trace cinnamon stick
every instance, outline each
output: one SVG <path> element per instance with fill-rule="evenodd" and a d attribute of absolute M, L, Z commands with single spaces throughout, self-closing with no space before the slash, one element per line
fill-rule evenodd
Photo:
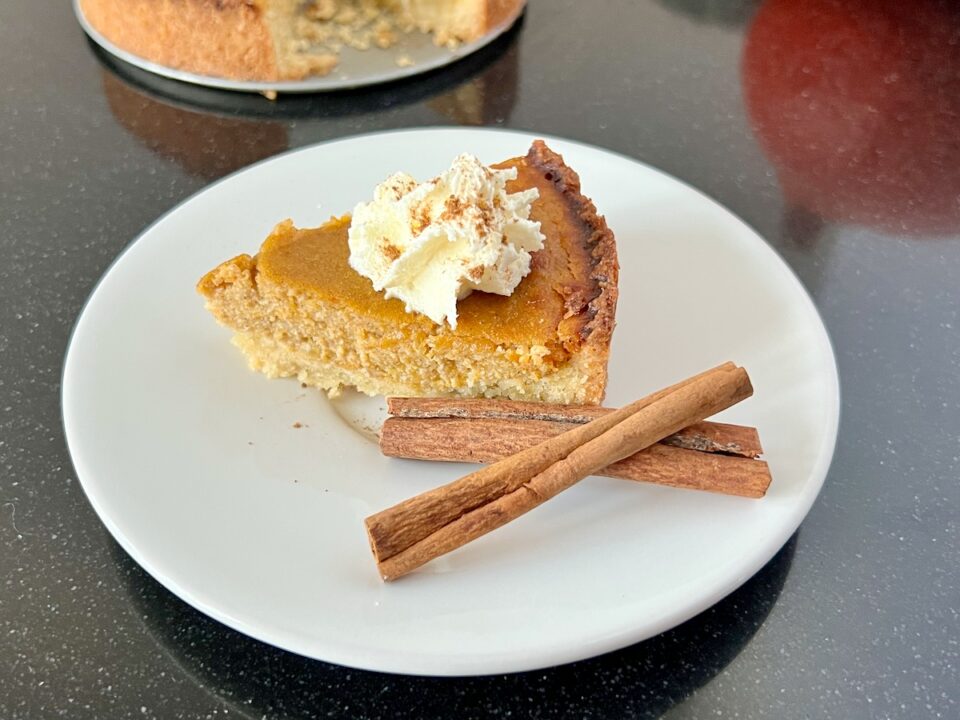
<path fill-rule="evenodd" d="M 599 470 L 598 475 L 747 497 L 762 497 L 771 483 L 767 463 L 749 457 L 760 451 L 755 429 L 717 423 L 696 423 L 652 446 Z M 491 463 L 502 459 L 570 429 L 571 423 L 540 420 L 450 417 L 392 417 L 384 423 L 380 437 L 381 451 L 388 456 L 423 460 Z M 722 454 L 731 446 L 748 453 L 747 457 Z M 671 439 L 682 441 L 686 445 L 672 444 Z M 715 432 L 700 432 L 702 426 Z"/>
<path fill-rule="evenodd" d="M 514 432 L 531 433 L 539 438 L 552 427 L 556 434 L 570 428 L 562 425 L 536 425 L 532 423 L 570 423 L 583 424 L 615 411 L 611 408 L 592 405 L 564 405 L 497 399 L 454 398 L 387 397 L 387 412 L 395 418 L 436 419 L 445 418 L 487 420 L 492 421 L 478 424 L 498 437 L 506 437 Z M 693 450 L 723 453 L 755 458 L 762 454 L 762 448 L 755 428 L 716 422 L 697 422 L 659 442 Z M 394 448 L 393 434 L 405 438 L 414 428 L 390 417 L 383 431 L 388 435 L 386 442 L 389 448 Z M 435 424 L 453 432 L 466 425 L 450 422 Z M 415 426 L 431 434 L 431 422 Z M 383 441 L 381 447 L 385 454 L 394 454 L 383 449 Z"/>
<path fill-rule="evenodd" d="M 366 521 L 373 551 L 378 559 L 392 556 L 456 519 L 466 511 L 490 502 L 520 486 L 534 474 L 540 472 L 567 455 L 578 446 L 611 428 L 637 411 L 685 384 L 720 371 L 736 368 L 732 362 L 720 366 L 627 405 L 615 412 L 573 429 L 554 439 L 537 445 L 446 485 L 424 493 L 370 517 Z"/>
<path fill-rule="evenodd" d="M 571 422 L 581 424 L 589 422 L 609 413 L 611 409 L 595 405 L 561 405 L 524 401 L 492 399 L 443 397 L 432 398 L 391 396 L 387 398 L 387 410 L 390 416 L 424 418 L 453 417 L 472 418 L 496 418 Z"/>
<path fill-rule="evenodd" d="M 749 396 L 753 392 L 746 371 L 728 362 L 556 436 L 444 486 L 409 499 L 365 519 L 368 536 L 382 579 L 391 580 L 405 575 L 425 563 L 515 519 L 585 477 Z"/>

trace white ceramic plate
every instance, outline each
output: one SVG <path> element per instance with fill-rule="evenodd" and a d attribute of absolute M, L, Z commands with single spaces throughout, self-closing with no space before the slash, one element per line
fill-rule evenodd
<path fill-rule="evenodd" d="M 826 332 L 808 295 L 782 260 L 743 222 L 696 190 L 634 160 L 570 141 L 546 138 L 582 176 L 582 183 L 616 233 L 622 269 L 620 305 L 610 364 L 608 403 L 616 406 L 731 358 L 750 371 L 756 395 L 720 417 L 758 427 L 775 480 L 766 499 L 751 500 L 590 477 L 529 515 L 391 585 L 380 582 L 368 547 L 362 519 L 375 511 L 464 474 L 470 466 L 384 459 L 366 429 L 383 399 L 328 401 L 324 394 L 250 372 L 225 330 L 208 315 L 193 286 L 204 272 L 237 253 L 255 251 L 274 223 L 288 216 L 306 227 L 348 210 L 388 174 L 400 168 L 422 178 L 437 174 L 460 152 L 471 151 L 487 163 L 524 153 L 535 135 L 486 130 L 428 129 L 349 138 L 280 155 L 226 178 L 181 204 L 145 231 L 107 271 L 78 320 L 66 360 L 62 387 L 65 429 L 78 476 L 95 510 L 123 548 L 168 589 L 201 611 L 246 634 L 306 656 L 360 668 L 415 674 L 458 675 L 521 671 L 588 657 L 645 639 L 689 619 L 735 589 L 770 559 L 796 529 L 825 481 L 839 420 L 836 365 Z"/>
<path fill-rule="evenodd" d="M 128 63 L 152 73 L 184 82 L 220 89 L 245 92 L 261 92 L 300 93 L 342 90 L 393 81 L 427 72 L 452 63 L 486 46 L 510 28 L 523 12 L 525 3 L 503 23 L 475 41 L 460 46 L 452 50 L 434 45 L 431 36 L 417 32 L 401 35 L 396 45 L 385 50 L 374 48 L 364 51 L 345 48 L 340 54 L 340 63 L 330 74 L 297 81 L 265 82 L 253 81 L 240 81 L 183 71 L 150 61 L 118 47 L 89 23 L 80 8 L 80 0 L 73 0 L 74 11 L 81 26 L 88 36 L 107 52 Z M 403 55 L 414 61 L 412 65 L 400 67 L 396 60 Z"/>

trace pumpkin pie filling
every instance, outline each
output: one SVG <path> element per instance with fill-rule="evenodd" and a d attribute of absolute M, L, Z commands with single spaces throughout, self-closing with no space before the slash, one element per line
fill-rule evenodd
<path fill-rule="evenodd" d="M 288 220 L 277 226 L 254 258 L 243 254 L 218 266 L 202 278 L 197 288 L 218 320 L 235 331 L 234 343 L 246 354 L 252 367 L 272 377 L 290 376 L 332 392 L 347 384 L 369 394 L 497 396 L 553 402 L 599 402 L 603 396 L 617 290 L 617 263 L 613 236 L 591 202 L 579 193 L 579 179 L 563 160 L 538 140 L 528 154 L 493 167 L 517 169 L 517 177 L 507 184 L 508 193 L 535 187 L 540 192 L 531 209 L 530 218 L 541 223 L 545 246 L 531 256 L 531 270 L 509 297 L 476 291 L 458 302 L 456 330 L 405 310 L 403 301 L 386 298 L 348 265 L 348 216 L 336 218 L 316 229 L 298 229 Z"/>

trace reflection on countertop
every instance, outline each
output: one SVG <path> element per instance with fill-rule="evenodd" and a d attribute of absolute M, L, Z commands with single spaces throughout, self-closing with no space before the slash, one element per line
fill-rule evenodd
<path fill-rule="evenodd" d="M 444 121 L 462 125 L 480 126 L 503 121 L 509 118 L 515 105 L 520 68 L 519 61 L 519 45 L 512 41 L 482 72 L 436 95 L 428 101 L 429 107 L 438 113 Z"/>
<path fill-rule="evenodd" d="M 746 24 L 750 19 L 760 4 L 762 0 L 658 0 L 661 4 L 670 9 L 683 14 L 705 24 L 715 25 L 723 27 L 738 27 Z"/>
<path fill-rule="evenodd" d="M 380 717 L 401 706 L 409 717 L 441 717 L 454 713 L 462 717 L 485 717 L 490 696 L 510 698 L 512 714 L 517 717 L 593 717 L 596 709 L 612 702 L 611 693 L 615 693 L 617 707 L 623 717 L 658 717 L 721 673 L 749 643 L 774 607 L 789 574 L 797 544 L 797 532 L 765 567 L 738 589 L 705 612 L 664 634 L 596 658 L 538 671 L 492 676 L 452 678 L 396 676 L 361 670 L 349 670 L 289 653 L 246 637 L 201 614 L 165 590 L 113 542 L 117 572 L 151 637 L 182 671 L 232 704 L 230 708 L 254 717 L 274 717 L 281 709 L 284 717 L 310 717 L 343 713 L 353 717 Z M 458 707 L 452 708 L 446 691 L 452 686 L 458 687 Z M 669 685 L 671 693 L 661 693 Z"/>
<path fill-rule="evenodd" d="M 743 81 L 748 111 L 755 133 L 778 174 L 792 216 L 798 223 L 816 226 L 811 214 L 827 221 L 858 224 L 877 231 L 910 236 L 941 236 L 960 231 L 960 5 L 943 0 L 766 0 L 747 31 L 742 66 Z"/>
<path fill-rule="evenodd" d="M 122 126 L 154 152 L 175 162 L 192 175 L 212 180 L 287 149 L 288 137 L 286 125 L 278 121 L 245 119 L 178 107 L 128 85 L 107 69 L 102 69 L 103 90 L 112 114 Z"/>

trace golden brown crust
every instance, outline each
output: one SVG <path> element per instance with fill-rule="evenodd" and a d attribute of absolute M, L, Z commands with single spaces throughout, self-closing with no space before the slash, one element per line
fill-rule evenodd
<path fill-rule="evenodd" d="M 120 48 L 149 61 L 172 68 L 238 80 L 273 80 L 280 77 L 272 37 L 260 7 L 254 0 L 81 0 L 81 9 L 88 22 L 105 37 Z"/>
<path fill-rule="evenodd" d="M 602 361 L 605 369 L 615 323 L 615 317 L 618 294 L 619 266 L 614 236 L 592 201 L 581 193 L 579 177 L 575 171 L 566 165 L 561 155 L 548 148 L 542 140 L 535 140 L 526 157 L 528 163 L 540 168 L 569 201 L 579 218 L 590 231 L 587 238 L 594 264 L 590 277 L 596 285 L 595 295 L 586 302 L 587 321 L 581 331 L 582 340 Z M 586 298 L 576 298 L 581 304 Z"/>
<path fill-rule="evenodd" d="M 196 285 L 197 291 L 209 299 L 213 297 L 216 291 L 242 280 L 246 278 L 252 281 L 256 273 L 256 259 L 247 254 L 241 254 L 217 266 L 203 275 Z"/>
<path fill-rule="evenodd" d="M 479 7 L 474 14 L 475 21 L 469 29 L 464 28 L 456 34 L 456 39 L 463 42 L 471 42 L 477 40 L 488 33 L 499 28 L 516 17 L 522 10 L 527 0 L 481 0 Z"/>
<path fill-rule="evenodd" d="M 485 9 L 486 21 L 485 33 L 500 27 L 518 15 L 522 10 L 527 0 L 487 0 Z"/>

